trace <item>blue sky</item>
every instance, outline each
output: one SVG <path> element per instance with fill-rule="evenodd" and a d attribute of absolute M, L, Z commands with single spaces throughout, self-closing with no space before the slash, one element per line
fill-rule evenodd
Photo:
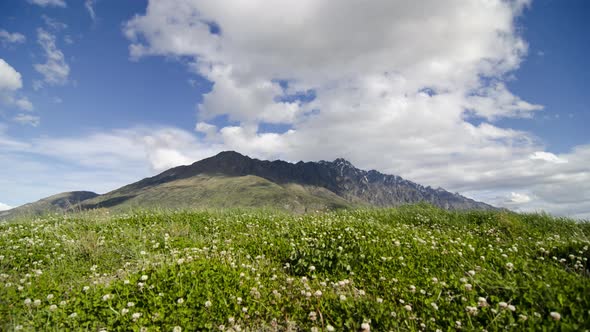
<path fill-rule="evenodd" d="M 588 1 L 517 0 L 476 2 L 453 0 L 443 3 L 428 0 L 405 4 L 382 1 L 363 3 L 348 1 L 320 4 L 310 0 L 278 3 L 255 0 L 239 4 L 223 1 L 22 0 L 0 2 L 0 158 L 5 166 L 0 171 L 0 206 L 15 206 L 63 191 L 88 189 L 102 193 L 177 165 L 192 162 L 229 148 L 259 158 L 295 161 L 346 158 L 361 168 L 373 168 L 432 186 L 438 186 L 498 205 L 521 211 L 548 211 L 556 214 L 587 218 L 590 212 L 590 150 L 590 138 L 584 125 L 590 121 L 590 100 L 586 92 L 590 75 L 586 54 L 590 52 Z"/>

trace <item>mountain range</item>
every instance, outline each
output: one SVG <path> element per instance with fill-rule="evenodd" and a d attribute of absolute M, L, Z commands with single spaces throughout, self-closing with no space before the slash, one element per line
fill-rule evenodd
<path fill-rule="evenodd" d="M 0 219 L 8 219 L 20 216 L 35 216 L 53 212 L 102 208 L 118 211 L 140 208 L 184 208 L 211 209 L 246 207 L 281 209 L 299 213 L 318 210 L 357 207 L 394 207 L 399 205 L 426 202 L 443 209 L 458 210 L 482 209 L 491 211 L 494 207 L 439 188 L 426 187 L 394 175 L 386 175 L 374 170 L 367 171 L 356 168 L 349 162 L 341 158 L 331 161 L 289 163 L 284 161 L 267 161 L 254 159 L 233 151 L 226 151 L 189 165 L 172 168 L 159 174 L 125 186 L 102 195 L 86 191 L 78 191 L 59 194 L 0 213 Z"/>

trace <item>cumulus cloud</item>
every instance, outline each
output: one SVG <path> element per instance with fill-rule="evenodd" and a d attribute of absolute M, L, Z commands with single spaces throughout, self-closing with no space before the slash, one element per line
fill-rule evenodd
<path fill-rule="evenodd" d="M 21 89 L 23 85 L 22 82 L 22 75 L 3 59 L 0 57 L 0 103 L 18 108 L 24 111 L 33 111 L 33 105 L 26 97 L 18 96 L 17 91 Z"/>
<path fill-rule="evenodd" d="M 12 44 L 16 44 L 23 43 L 26 41 L 26 37 L 22 34 L 18 33 L 11 33 L 3 29 L 0 29 L 0 43 L 4 46 L 6 46 Z"/>
<path fill-rule="evenodd" d="M 359 166 L 397 174 L 425 184 L 460 191 L 495 204 L 530 210 L 544 209 L 572 215 L 590 214 L 590 200 L 584 200 L 590 188 L 580 188 L 579 181 L 589 174 L 590 159 L 584 147 L 559 155 L 544 151 L 543 143 L 532 134 L 495 125 L 496 121 L 505 118 L 531 118 L 544 107 L 524 100 L 510 92 L 506 84 L 528 52 L 528 45 L 519 33 L 516 21 L 530 2 L 525 0 L 439 1 L 402 2 L 389 0 L 320 2 L 312 0 L 273 2 L 254 0 L 245 2 L 177 0 L 173 1 L 151 0 L 144 14 L 137 15 L 125 24 L 124 33 L 130 41 L 130 57 L 136 60 L 146 56 L 166 56 L 193 59 L 190 69 L 211 81 L 214 86 L 198 106 L 197 132 L 203 134 L 203 141 L 264 158 L 282 158 L 294 161 L 346 157 Z M 560 186 L 570 193 L 567 205 L 548 193 Z M 267 123 L 286 124 L 288 129 L 281 132 L 261 132 L 260 127 Z M 219 127 L 208 125 L 208 121 L 221 115 L 227 116 L 233 124 Z"/>
<path fill-rule="evenodd" d="M 12 209 L 12 207 L 6 204 L 0 202 L 0 211 L 3 211 Z"/>
<path fill-rule="evenodd" d="M 65 0 L 28 0 L 29 3 L 38 5 L 44 7 L 50 6 L 61 7 L 66 7 L 66 3 Z"/>
<path fill-rule="evenodd" d="M 70 70 L 69 66 L 66 62 L 63 52 L 56 46 L 56 39 L 54 35 L 43 29 L 39 28 L 37 31 L 38 42 L 45 54 L 46 62 L 41 64 L 35 64 L 34 66 L 35 70 L 43 76 L 43 82 L 38 82 L 36 86 L 38 88 L 42 87 L 43 83 L 50 85 L 63 85 L 67 83 Z"/>

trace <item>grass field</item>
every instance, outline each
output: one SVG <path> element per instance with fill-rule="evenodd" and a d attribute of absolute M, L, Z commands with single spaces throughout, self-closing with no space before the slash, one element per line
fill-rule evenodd
<path fill-rule="evenodd" d="M 110 216 L 107 211 L 47 217 L 0 224 L 0 330 L 179 331 L 396 331 L 512 330 L 582 331 L 590 328 L 590 224 L 542 215 L 520 215 L 507 212 L 448 212 L 425 206 L 413 206 L 396 209 L 343 211 L 301 215 L 264 211 L 196 212 L 140 212 Z"/>

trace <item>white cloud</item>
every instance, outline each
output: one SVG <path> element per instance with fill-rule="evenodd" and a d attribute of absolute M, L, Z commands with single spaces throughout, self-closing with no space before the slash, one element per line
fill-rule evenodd
<path fill-rule="evenodd" d="M 569 162 L 565 159 L 563 159 L 558 157 L 554 154 L 549 152 L 539 151 L 537 151 L 530 155 L 530 159 L 535 160 L 539 160 L 547 162 L 555 163 L 559 164 Z"/>
<path fill-rule="evenodd" d="M 6 204 L 0 202 L 0 211 L 3 211 L 12 209 L 12 207 Z"/>
<path fill-rule="evenodd" d="M 28 2 L 34 4 L 44 7 L 49 6 L 62 7 L 66 7 L 66 4 L 65 0 L 28 0 Z"/>
<path fill-rule="evenodd" d="M 64 53 L 56 47 L 56 39 L 54 35 L 43 29 L 37 29 L 38 41 L 44 52 L 46 57 L 46 62 L 42 64 L 35 64 L 34 67 L 43 77 L 43 83 L 51 85 L 63 85 L 67 83 L 70 70 L 69 66 L 65 61 Z M 39 88 L 43 86 L 38 80 L 36 87 Z"/>
<path fill-rule="evenodd" d="M 30 125 L 34 127 L 37 127 L 40 123 L 40 117 L 34 115 L 21 113 L 19 114 L 18 114 L 13 117 L 13 121 L 17 122 L 18 123 L 26 125 Z"/>
<path fill-rule="evenodd" d="M 6 45 L 13 44 L 23 43 L 26 41 L 26 37 L 22 34 L 18 33 L 11 33 L 3 29 L 0 29 L 0 43 L 1 43 L 6 46 Z"/>
<path fill-rule="evenodd" d="M 18 72 L 4 60 L 0 58 L 0 91 L 14 91 L 22 88 L 22 78 L 20 73 Z"/>
<path fill-rule="evenodd" d="M 86 9 L 88 12 L 92 20 L 94 21 L 96 18 L 94 7 L 95 1 L 93 0 L 85 0 L 84 4 Z"/>
<path fill-rule="evenodd" d="M 589 174 L 590 158 L 582 147 L 567 154 L 556 155 L 545 152 L 542 142 L 532 134 L 494 125 L 497 120 L 511 117 L 530 118 L 543 107 L 523 100 L 509 91 L 505 84 L 527 54 L 528 46 L 519 34 L 515 21 L 530 1 L 464 0 L 407 2 L 385 0 L 324 2 L 311 0 L 273 2 L 254 0 L 245 2 L 176 0 L 172 1 L 150 0 L 145 14 L 135 16 L 123 28 L 131 43 L 129 48 L 132 59 L 157 55 L 194 59 L 190 69 L 213 82 L 213 87 L 199 106 L 197 131 L 203 133 L 205 142 L 264 158 L 279 157 L 294 161 L 346 157 L 359 166 L 397 174 L 422 183 L 464 192 L 500 205 L 512 200 L 512 207 L 534 210 L 544 207 L 563 214 L 590 214 L 590 200 L 583 200 L 590 190 L 575 183 Z M 282 133 L 261 133 L 258 128 L 265 123 L 289 124 L 292 129 Z M 566 206 L 548 193 L 560 185 L 572 192 L 570 202 Z M 207 125 L 207 121 L 220 115 L 226 115 L 235 124 L 220 128 Z M 292 97 L 310 90 L 316 95 L 312 101 Z M 474 115 L 482 120 L 478 126 L 469 121 Z"/>
<path fill-rule="evenodd" d="M 10 106 L 13 106 L 25 111 L 33 111 L 33 105 L 26 97 L 18 96 L 17 91 L 22 88 L 22 75 L 18 72 L 9 64 L 5 60 L 0 58 L 0 103 Z"/>

